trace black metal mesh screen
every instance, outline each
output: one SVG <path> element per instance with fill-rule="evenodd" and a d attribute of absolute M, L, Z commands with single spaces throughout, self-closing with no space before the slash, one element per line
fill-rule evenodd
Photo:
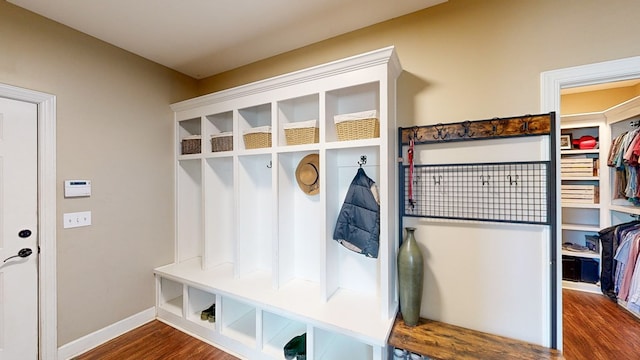
<path fill-rule="evenodd" d="M 549 162 L 537 162 L 436 165 L 414 165 L 413 180 L 410 198 L 409 193 L 409 166 L 404 166 L 404 215 L 418 217 L 538 224 L 549 224 L 548 208 L 549 194 L 548 180 Z"/>

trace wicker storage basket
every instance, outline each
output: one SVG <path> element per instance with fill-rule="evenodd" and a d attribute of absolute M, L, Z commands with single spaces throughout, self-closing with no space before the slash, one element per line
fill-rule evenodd
<path fill-rule="evenodd" d="M 377 115 L 377 110 L 370 110 L 361 112 L 337 115 L 333 117 L 336 125 L 337 136 L 339 141 L 373 138 L 379 137 L 379 121 Z"/>
<path fill-rule="evenodd" d="M 310 121 L 297 122 L 283 125 L 285 134 L 287 145 L 296 145 L 314 143 L 319 143 L 319 129 L 317 126 L 318 120 L 308 120 Z"/>
<path fill-rule="evenodd" d="M 181 144 L 181 152 L 183 155 L 188 154 L 196 154 L 201 152 L 201 135 L 191 135 L 193 136 L 188 136 L 182 139 Z"/>
<path fill-rule="evenodd" d="M 244 131 L 243 135 L 243 139 L 245 144 L 245 148 L 248 149 L 266 148 L 272 146 L 271 131 L 271 126 L 264 126 L 260 127 L 253 128 L 249 130 Z"/>
<path fill-rule="evenodd" d="M 233 137 L 232 132 L 223 132 L 223 133 L 212 135 L 211 136 L 212 153 L 213 152 L 229 151 L 233 150 Z"/>

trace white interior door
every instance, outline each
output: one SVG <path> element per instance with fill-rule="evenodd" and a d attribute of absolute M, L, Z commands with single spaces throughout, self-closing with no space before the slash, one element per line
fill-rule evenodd
<path fill-rule="evenodd" d="M 38 278 L 37 267 L 38 261 L 37 186 L 37 105 L 25 102 L 0 98 L 0 329 L 0 360 L 37 359 L 38 353 Z"/>

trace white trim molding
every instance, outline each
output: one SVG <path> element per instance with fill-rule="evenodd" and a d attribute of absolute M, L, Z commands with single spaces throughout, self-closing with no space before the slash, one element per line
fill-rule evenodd
<path fill-rule="evenodd" d="M 53 95 L 4 84 L 0 84 L 0 96 L 13 99 L 37 104 L 38 112 L 38 226 L 40 254 L 39 259 L 39 359 L 44 360 L 57 360 L 57 312 L 56 267 L 56 97 Z"/>
<path fill-rule="evenodd" d="M 154 306 L 122 320 L 64 345 L 59 348 L 57 355 L 59 359 L 70 359 L 102 344 L 121 335 L 156 319 L 156 310 Z"/>
<path fill-rule="evenodd" d="M 605 83 L 640 78 L 640 56 L 572 67 L 544 72 L 540 75 L 541 98 L 541 113 L 556 112 L 558 120 L 560 116 L 560 93 L 561 89 Z M 562 284 L 560 262 L 556 262 L 557 286 L 555 304 L 550 305 L 556 307 L 556 321 L 555 338 L 558 350 L 562 350 Z M 556 202 L 558 207 L 556 211 L 557 223 L 561 223 L 560 194 L 558 190 Z M 561 259 L 561 241 L 557 241 L 556 251 L 556 259 Z M 556 144 L 559 144 L 560 127 L 557 127 L 556 136 Z M 557 238 L 561 240 L 561 230 L 558 226 Z M 558 162 L 556 171 L 559 174 L 559 162 Z M 558 176 L 557 186 L 559 189 L 560 181 Z M 555 152 L 559 154 L 559 147 Z"/>

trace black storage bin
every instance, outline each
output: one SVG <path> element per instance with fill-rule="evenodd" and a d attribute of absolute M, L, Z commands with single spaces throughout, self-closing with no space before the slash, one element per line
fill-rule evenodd
<path fill-rule="evenodd" d="M 563 280 L 577 281 L 581 281 L 581 268 L 580 263 L 578 258 L 571 256 L 562 256 L 562 276 Z"/>
<path fill-rule="evenodd" d="M 599 277 L 598 270 L 599 266 L 598 261 L 593 259 L 583 258 L 578 260 L 580 260 L 580 281 L 585 282 L 592 283 L 596 283 L 599 281 Z"/>
<path fill-rule="evenodd" d="M 599 264 L 597 260 L 586 258 L 571 256 L 562 256 L 563 274 L 562 276 L 563 280 L 576 281 L 591 283 L 597 283 L 599 280 Z"/>

